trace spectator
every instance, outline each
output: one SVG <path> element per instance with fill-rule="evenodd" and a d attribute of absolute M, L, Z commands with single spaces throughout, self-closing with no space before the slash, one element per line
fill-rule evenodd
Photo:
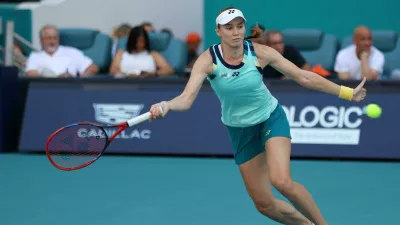
<path fill-rule="evenodd" d="M 166 76 L 173 74 L 173 70 L 166 60 L 162 55 L 155 51 L 150 51 L 150 45 L 147 31 L 141 26 L 136 26 L 129 32 L 126 48 L 125 50 L 119 50 L 113 60 L 110 70 L 111 74 L 117 77 L 143 77 Z"/>
<path fill-rule="evenodd" d="M 142 26 L 147 32 L 147 33 L 154 32 L 154 29 L 152 23 L 148 22 L 144 22 L 143 21 Z"/>
<path fill-rule="evenodd" d="M 28 58 L 25 70 L 28 76 L 33 77 L 76 77 L 79 75 L 84 77 L 96 74 L 99 70 L 92 60 L 83 54 L 83 52 L 75 48 L 71 47 L 63 46 L 59 44 L 59 35 L 57 27 L 50 25 L 45 25 L 40 32 L 40 39 L 43 50 L 36 52 L 32 52 Z"/>
<path fill-rule="evenodd" d="M 21 46 L 21 45 L 18 44 L 14 42 L 14 50 L 18 52 L 19 54 L 20 52 L 23 56 L 27 56 L 26 52 L 25 51 Z"/>
<path fill-rule="evenodd" d="M 190 69 L 192 68 L 194 63 L 198 56 L 198 55 L 197 51 L 201 41 L 201 38 L 199 34 L 195 32 L 192 32 L 188 34 L 186 38 L 186 42 L 188 49 L 188 56 L 186 69 Z"/>
<path fill-rule="evenodd" d="M 304 70 L 310 70 L 310 66 L 303 57 L 297 49 L 293 46 L 289 45 L 285 45 L 284 41 L 283 36 L 279 31 L 275 30 L 271 30 L 266 33 L 266 43 L 269 47 L 273 48 L 280 53 L 283 57 L 287 59 L 300 68 Z M 276 70 L 272 67 L 268 65 L 263 69 L 263 74 L 264 78 L 273 79 L 288 79 L 283 74 Z"/>
<path fill-rule="evenodd" d="M 164 28 L 159 31 L 162 33 L 166 33 L 170 35 L 172 38 L 173 36 L 173 32 L 168 28 Z"/>
<path fill-rule="evenodd" d="M 346 80 L 361 80 L 364 76 L 369 80 L 374 79 L 378 79 L 379 75 L 382 73 L 385 59 L 384 58 L 384 54 L 372 45 L 372 34 L 368 27 L 363 26 L 359 26 L 354 30 L 353 39 L 353 44 L 341 50 L 337 55 L 335 64 L 334 69 L 338 74 L 339 79 Z"/>
<path fill-rule="evenodd" d="M 126 23 L 122 24 L 113 30 L 112 37 L 113 41 L 112 52 L 112 56 L 115 56 L 117 48 L 118 43 L 121 38 L 127 37 L 130 31 L 131 27 L 129 24 L 124 24 Z"/>

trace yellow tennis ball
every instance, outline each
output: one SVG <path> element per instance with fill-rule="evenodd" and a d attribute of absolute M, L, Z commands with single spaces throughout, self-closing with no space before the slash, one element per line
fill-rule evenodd
<path fill-rule="evenodd" d="M 381 107 L 376 104 L 370 104 L 368 105 L 367 105 L 365 110 L 368 117 L 369 116 L 371 118 L 377 118 L 381 116 L 382 111 Z"/>

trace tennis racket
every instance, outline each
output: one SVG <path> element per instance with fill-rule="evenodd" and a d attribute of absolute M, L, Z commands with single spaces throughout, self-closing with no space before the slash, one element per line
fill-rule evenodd
<path fill-rule="evenodd" d="M 99 159 L 115 138 L 119 134 L 126 129 L 139 124 L 149 119 L 151 115 L 149 111 L 125 122 L 114 125 L 107 125 L 89 122 L 81 122 L 70 124 L 59 129 L 50 135 L 46 143 L 46 154 L 51 164 L 58 169 L 66 171 L 71 171 L 81 169 L 90 165 Z M 109 137 L 105 130 L 109 128 L 117 128 L 118 130 Z M 161 106 L 159 111 L 163 114 Z"/>

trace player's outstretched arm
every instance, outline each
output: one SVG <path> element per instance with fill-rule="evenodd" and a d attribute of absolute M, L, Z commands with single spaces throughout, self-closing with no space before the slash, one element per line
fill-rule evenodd
<path fill-rule="evenodd" d="M 170 111 L 186 111 L 190 109 L 193 103 L 196 98 L 201 87 L 207 75 L 212 73 L 212 59 L 209 51 L 204 51 L 198 58 L 194 64 L 189 80 L 184 90 L 180 95 L 169 101 L 164 101 L 153 105 L 150 110 L 151 114 L 151 119 L 163 117 Z M 163 112 L 160 112 L 159 107 L 161 105 Z"/>
<path fill-rule="evenodd" d="M 303 70 L 299 68 L 291 62 L 285 58 L 274 49 L 267 46 L 256 45 L 257 54 L 261 60 L 265 60 L 268 64 L 274 68 L 298 83 L 303 86 L 310 89 L 334 95 L 347 100 L 352 101 L 360 101 L 364 99 L 366 95 L 366 91 L 363 87 L 366 80 L 365 77 L 358 86 L 354 89 L 343 86 L 340 86 L 335 83 L 328 80 L 317 74 L 310 71 Z"/>

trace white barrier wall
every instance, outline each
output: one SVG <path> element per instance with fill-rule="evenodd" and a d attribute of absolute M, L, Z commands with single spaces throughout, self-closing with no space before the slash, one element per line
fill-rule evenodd
<path fill-rule="evenodd" d="M 30 8 L 32 11 L 32 40 L 33 44 L 36 48 L 40 48 L 40 43 L 38 34 L 41 27 L 46 24 L 53 24 L 62 27 L 88 27 L 98 29 L 107 34 L 111 34 L 113 27 L 123 23 L 129 23 L 132 25 L 136 25 L 148 20 L 153 23 L 155 29 L 159 30 L 165 27 L 171 29 L 174 34 L 177 38 L 184 39 L 188 33 L 193 31 L 198 33 L 203 37 L 203 0 L 193 0 L 189 1 L 181 0 L 100 0 L 47 0 L 40 3 L 23 3 L 18 8 Z"/>

